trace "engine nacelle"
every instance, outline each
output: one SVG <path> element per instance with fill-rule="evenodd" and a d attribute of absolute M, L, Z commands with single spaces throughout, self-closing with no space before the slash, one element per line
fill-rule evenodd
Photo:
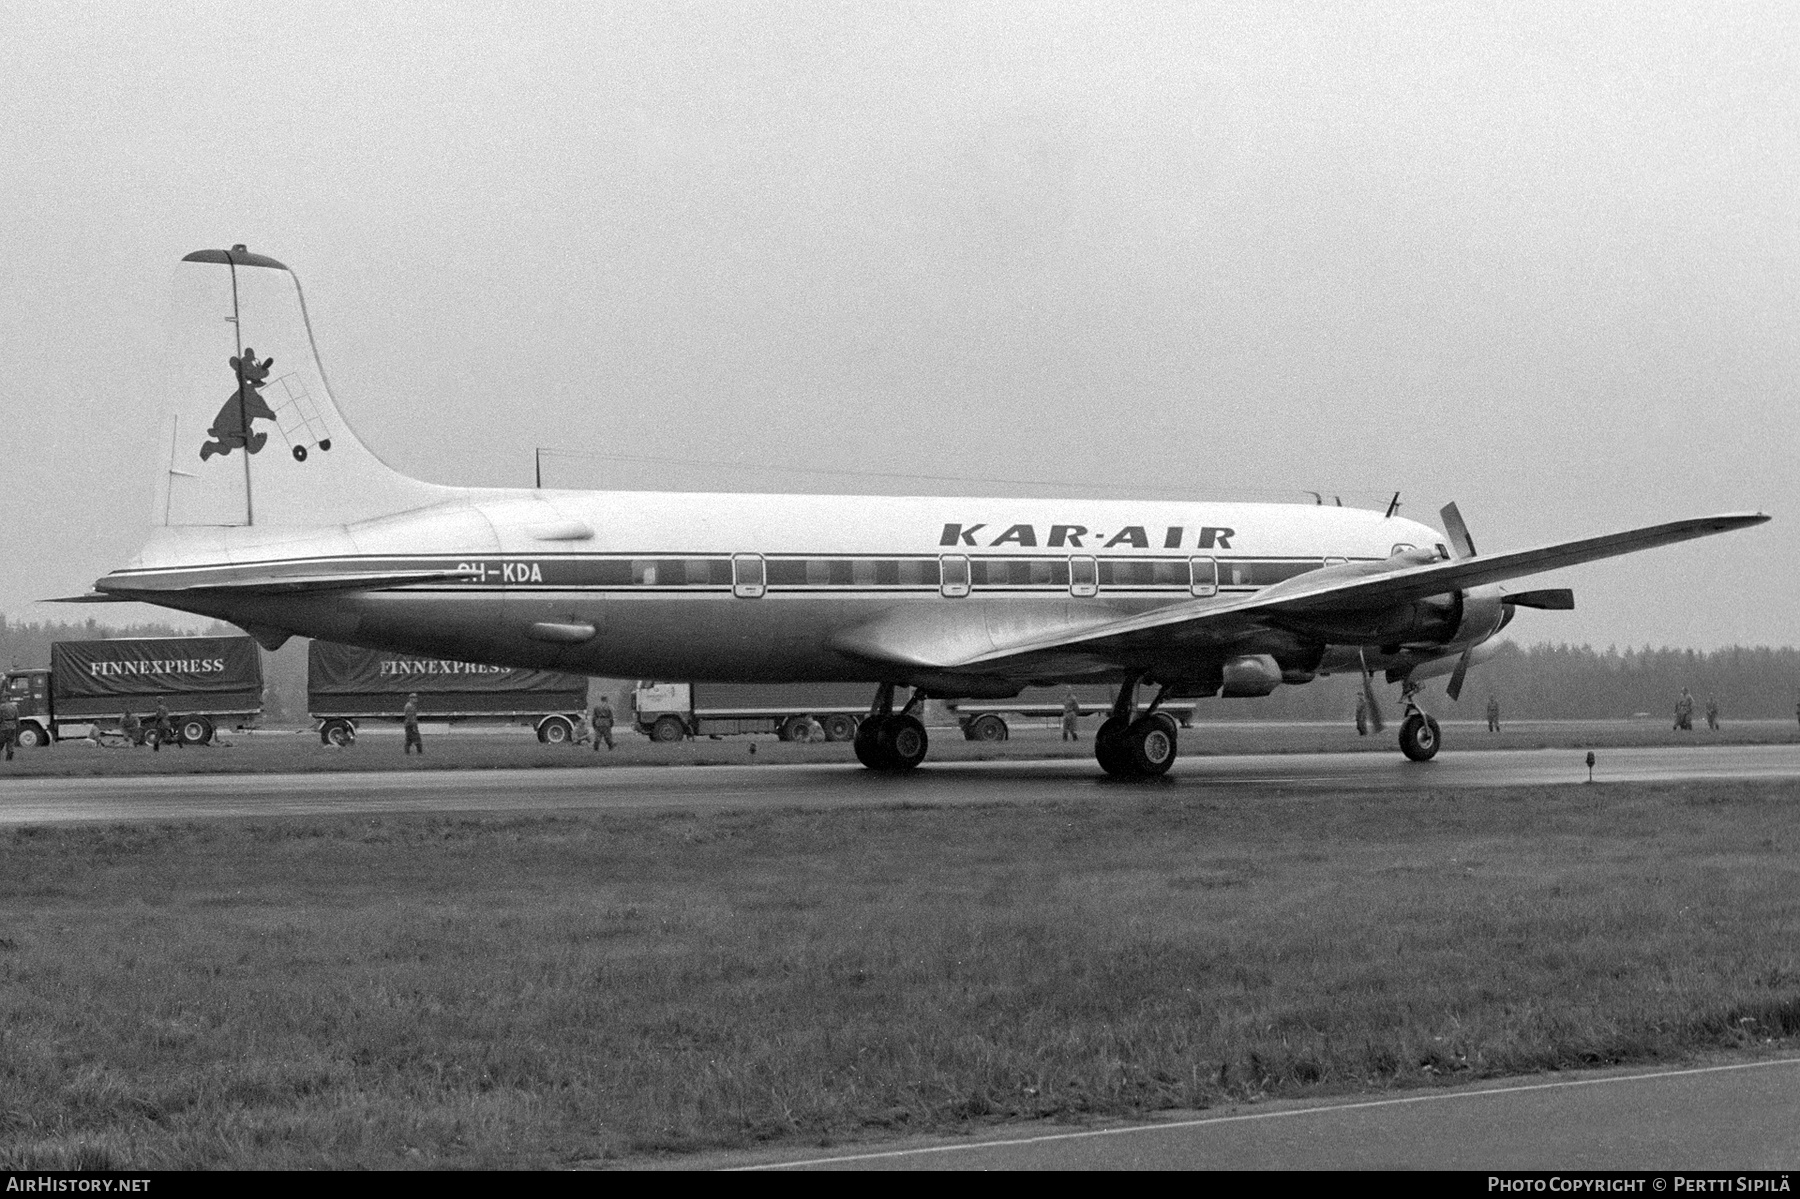
<path fill-rule="evenodd" d="M 1501 600 L 1502 592 L 1498 586 L 1487 585 L 1376 609 L 1285 618 L 1282 623 L 1290 628 L 1335 644 L 1357 644 L 1399 647 L 1406 645 L 1463 646 L 1475 644 L 1496 632 L 1510 619 L 1510 610 Z"/>

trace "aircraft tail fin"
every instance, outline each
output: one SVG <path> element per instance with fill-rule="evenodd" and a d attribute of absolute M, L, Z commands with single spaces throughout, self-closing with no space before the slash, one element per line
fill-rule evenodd
<path fill-rule="evenodd" d="M 159 482 L 154 524 L 167 526 L 310 526 L 338 524 L 408 510 L 439 501 L 452 491 L 407 477 L 389 467 L 367 448 L 345 420 L 325 381 L 299 281 L 284 264 L 236 245 L 228 250 L 200 250 L 186 256 L 178 269 L 170 332 L 167 400 L 170 412 L 157 453 L 168 458 Z"/>

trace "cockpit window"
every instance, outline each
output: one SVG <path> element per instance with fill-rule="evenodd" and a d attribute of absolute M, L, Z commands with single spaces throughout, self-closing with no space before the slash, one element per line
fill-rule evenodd
<path fill-rule="evenodd" d="M 1408 543 L 1396 543 L 1390 551 L 1390 557 L 1397 556 L 1415 549 L 1416 547 Z"/>

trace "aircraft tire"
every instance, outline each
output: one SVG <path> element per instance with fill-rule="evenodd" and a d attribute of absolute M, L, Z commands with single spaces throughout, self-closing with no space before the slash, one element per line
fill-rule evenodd
<path fill-rule="evenodd" d="M 884 764 L 877 768 L 892 773 L 909 772 L 922 763 L 928 752 L 928 737 L 922 722 L 909 715 L 894 715 L 880 722 L 877 732 L 877 741 Z"/>
<path fill-rule="evenodd" d="M 886 718 L 871 715 L 860 722 L 853 739 L 853 747 L 858 760 L 866 767 L 872 770 L 881 771 L 886 768 L 880 742 L 879 732 Z"/>
<path fill-rule="evenodd" d="M 1400 729 L 1399 741 L 1403 754 L 1409 759 L 1416 762 L 1430 761 L 1436 755 L 1441 745 L 1441 737 L 1438 723 L 1435 719 L 1420 713 L 1415 713 L 1406 718 Z"/>
<path fill-rule="evenodd" d="M 1178 755 L 1178 744 L 1173 720 L 1158 713 L 1135 720 L 1124 732 L 1117 743 L 1117 752 L 1123 757 L 1131 775 L 1143 778 L 1159 777 L 1170 769 Z"/>
<path fill-rule="evenodd" d="M 1095 733 L 1094 742 L 1094 754 L 1098 763 L 1107 774 L 1117 777 L 1125 777 L 1132 773 L 1120 743 L 1127 728 L 1125 720 L 1115 716 L 1106 719 Z"/>

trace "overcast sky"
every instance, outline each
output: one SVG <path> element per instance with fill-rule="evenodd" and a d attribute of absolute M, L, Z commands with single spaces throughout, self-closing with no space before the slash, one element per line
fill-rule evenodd
<path fill-rule="evenodd" d="M 0 385 L 6 524 L 0 606 L 12 619 L 150 617 L 152 609 L 39 607 L 125 562 L 146 528 L 171 267 L 188 250 L 242 242 L 291 264 L 304 283 L 337 399 L 374 449 L 406 472 L 453 484 L 530 485 L 535 447 L 701 463 L 687 466 L 554 456 L 547 485 L 855 491 L 1304 499 L 1304 488 L 1430 520 L 1454 498 L 1482 549 L 1506 549 L 1691 515 L 1765 509 L 1773 525 L 1545 578 L 1578 588 L 1578 612 L 1521 614 L 1517 638 L 1691 646 L 1800 643 L 1800 471 L 1800 4 L 1755 4 L 672 4 L 533 3 L 508 5 L 10 4 L 0 10 Z M 775 473 L 767 465 L 925 475 L 916 481 Z M 1048 486 L 941 483 L 940 476 L 1045 482 Z"/>

